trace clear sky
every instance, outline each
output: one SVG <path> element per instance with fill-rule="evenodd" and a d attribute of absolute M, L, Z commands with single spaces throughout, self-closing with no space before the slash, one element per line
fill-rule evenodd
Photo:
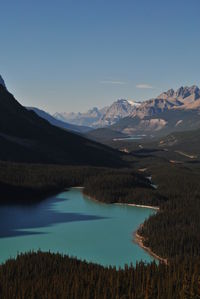
<path fill-rule="evenodd" d="M 138 100 L 148 99 L 170 88 L 176 88 L 182 85 L 200 85 L 200 0 L 64 0 L 1 0 L 0 5 L 0 26 L 1 30 L 0 41 L 0 71 L 9 89 L 23 105 L 36 106 L 50 112 L 63 111 L 84 111 L 93 106 L 102 107 L 119 98 L 126 98 Z"/>

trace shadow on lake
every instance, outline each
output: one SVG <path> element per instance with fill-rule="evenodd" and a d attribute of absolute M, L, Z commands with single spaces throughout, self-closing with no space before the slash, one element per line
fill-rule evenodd
<path fill-rule="evenodd" d="M 0 238 L 20 236 L 40 234 L 44 234 L 42 232 L 32 231 L 28 231 L 28 229 L 35 229 L 43 227 L 47 227 L 56 224 L 70 222 L 83 221 L 87 221 L 104 219 L 107 217 L 103 217 L 96 215 L 91 215 L 76 213 L 59 212 L 53 209 L 53 204 L 57 202 L 66 201 L 67 199 L 52 197 L 45 200 L 34 203 L 24 204 L 15 204 L 11 203 L 5 204 L 5 203 L 0 205 Z"/>

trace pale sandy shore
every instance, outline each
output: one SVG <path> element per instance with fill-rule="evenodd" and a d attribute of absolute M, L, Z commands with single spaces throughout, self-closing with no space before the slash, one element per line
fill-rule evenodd
<path fill-rule="evenodd" d="M 144 245 L 144 237 L 140 236 L 138 232 L 139 228 L 140 228 L 144 225 L 142 224 L 141 224 L 137 231 L 133 233 L 134 238 L 134 242 L 136 243 L 150 255 L 161 262 L 165 263 L 167 266 L 168 262 L 167 259 L 163 258 L 159 256 L 151 250 L 152 249 Z M 143 205 L 133 204 L 121 203 L 117 203 L 115 204 L 121 205 L 125 205 L 137 207 L 144 208 L 145 208 L 153 209 L 157 211 L 161 208 L 155 206 Z"/>
<path fill-rule="evenodd" d="M 136 243 L 142 248 L 150 255 L 161 262 L 167 265 L 168 263 L 167 259 L 161 257 L 156 254 L 148 247 L 144 245 L 144 237 L 140 236 L 138 232 L 139 228 L 134 234 L 134 242 Z M 140 228 L 144 225 L 143 224 L 139 226 L 141 227 Z"/>
<path fill-rule="evenodd" d="M 121 205 L 132 206 L 142 208 L 147 208 L 157 210 L 159 210 L 159 207 L 146 205 L 133 204 L 123 203 L 116 203 L 114 204 Z"/>

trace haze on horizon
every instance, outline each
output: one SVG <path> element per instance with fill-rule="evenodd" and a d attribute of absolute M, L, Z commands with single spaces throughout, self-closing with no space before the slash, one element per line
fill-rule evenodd
<path fill-rule="evenodd" d="M 125 98 L 139 100 L 151 98 L 166 90 L 184 85 L 200 85 L 200 41 L 199 36 L 200 20 L 199 16 L 200 6 L 199 0 L 185 1 L 187 0 L 166 1 L 154 0 L 150 1 L 144 0 L 139 1 L 133 0 L 122 1 L 118 0 L 102 1 L 67 1 L 59 0 L 29 1 L 21 0 L 16 2 L 10 0 L 1 3 L 1 38 L 0 73 L 3 77 L 8 88 L 23 105 L 38 107 L 50 112 L 63 111 L 84 111 L 94 106 L 101 107 L 109 105 L 118 98 Z"/>

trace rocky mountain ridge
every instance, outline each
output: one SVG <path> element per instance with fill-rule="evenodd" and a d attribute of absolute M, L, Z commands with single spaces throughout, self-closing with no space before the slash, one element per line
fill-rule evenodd
<path fill-rule="evenodd" d="M 157 97 L 140 103 L 140 105 L 134 106 L 129 115 L 120 119 L 115 123 L 108 127 L 110 130 L 129 135 L 129 136 L 136 135 L 145 135 L 148 137 L 160 137 L 175 131 L 180 131 L 194 130 L 200 128 L 200 89 L 194 85 L 190 87 L 181 87 L 176 90 L 170 89 L 167 91 L 162 93 Z M 91 136 L 95 136 L 95 133 L 99 138 L 99 132 L 93 132 Z M 108 132 L 106 135 L 108 140 Z"/>
<path fill-rule="evenodd" d="M 181 87 L 175 91 L 176 90 L 170 89 L 166 92 L 162 93 L 157 97 L 143 102 L 139 107 L 136 107 L 131 115 L 128 116 L 132 117 L 138 117 L 142 119 L 143 118 L 147 116 L 153 116 L 160 113 L 173 109 L 185 109 L 187 110 L 195 108 L 196 109 L 200 109 L 200 89 L 196 86 L 194 85 L 190 87 Z"/>
<path fill-rule="evenodd" d="M 194 85 L 190 87 L 187 86 L 178 88 L 177 90 L 171 89 L 167 91 L 162 93 L 155 98 L 150 99 L 142 102 L 137 102 L 124 99 L 119 99 L 109 106 L 101 109 L 95 107 L 89 110 L 85 113 L 55 113 L 53 116 L 58 119 L 72 124 L 78 125 L 82 125 L 91 127 L 95 129 L 98 128 L 108 127 L 114 125 L 124 119 L 128 117 L 142 120 L 142 126 L 149 126 L 153 125 L 152 129 L 160 130 L 164 126 L 166 125 L 166 120 L 159 119 L 159 115 L 162 113 L 173 110 L 193 110 L 200 111 L 200 90 L 198 86 Z M 149 118 L 154 117 L 154 120 L 148 120 L 148 122 L 144 121 L 147 116 Z M 157 120 L 155 120 L 155 116 L 158 116 Z M 159 125 L 156 128 L 156 122 Z"/>
<path fill-rule="evenodd" d="M 69 113 L 65 112 L 61 113 L 55 113 L 53 116 L 58 119 L 69 123 L 83 126 L 89 126 L 93 128 L 97 128 L 106 127 L 111 125 L 115 123 L 119 120 L 130 115 L 136 107 L 140 106 L 140 103 L 124 99 L 119 99 L 110 105 L 110 106 L 99 109 L 96 107 L 93 108 L 84 113 L 79 113 L 81 112 L 75 113 Z"/>

